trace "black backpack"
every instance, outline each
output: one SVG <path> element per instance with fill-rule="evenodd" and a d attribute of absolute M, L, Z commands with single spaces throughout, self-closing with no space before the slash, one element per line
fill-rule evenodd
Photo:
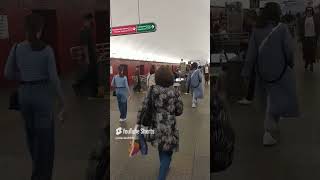
<path fill-rule="evenodd" d="M 211 171 L 212 173 L 226 170 L 232 163 L 234 154 L 235 134 L 233 129 L 230 124 L 230 118 L 228 113 L 223 103 L 218 95 L 212 95 L 211 104 L 211 113 L 210 117 L 211 127 L 211 139 L 210 137 L 211 145 Z"/>
<path fill-rule="evenodd" d="M 110 160 L 109 153 L 109 148 L 108 144 L 109 140 L 109 127 L 108 129 L 107 127 L 103 129 L 103 132 L 98 142 L 94 148 L 94 149 L 90 154 L 87 171 L 87 175 L 86 180 L 105 180 L 107 176 L 108 178 L 109 176 L 109 158 Z"/>

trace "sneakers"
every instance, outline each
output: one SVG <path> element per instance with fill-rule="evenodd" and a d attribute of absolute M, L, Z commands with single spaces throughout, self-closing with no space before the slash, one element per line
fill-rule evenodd
<path fill-rule="evenodd" d="M 274 138 L 272 136 L 270 132 L 265 132 L 263 138 L 263 145 L 266 146 L 272 146 L 276 144 L 277 144 L 277 140 Z"/>
<path fill-rule="evenodd" d="M 192 103 L 192 108 L 196 108 L 197 107 L 195 103 Z"/>
<path fill-rule="evenodd" d="M 249 100 L 248 100 L 245 98 L 243 99 L 238 101 L 239 104 L 245 105 L 249 105 L 253 102 Z"/>
<path fill-rule="evenodd" d="M 120 121 L 121 122 L 125 122 L 127 120 L 125 119 L 120 118 L 119 122 Z"/>

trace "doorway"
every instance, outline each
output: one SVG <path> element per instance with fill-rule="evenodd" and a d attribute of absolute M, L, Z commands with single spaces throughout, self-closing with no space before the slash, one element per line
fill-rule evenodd
<path fill-rule="evenodd" d="M 123 67 L 124 74 L 128 79 L 128 65 L 124 64 L 120 64 L 121 67 Z"/>
<path fill-rule="evenodd" d="M 99 43 L 108 43 L 110 38 L 109 37 L 109 30 L 108 30 L 110 25 L 109 24 L 109 15 L 108 11 L 96 11 L 95 13 L 95 17 L 96 35 L 96 42 Z"/>
<path fill-rule="evenodd" d="M 140 75 L 145 75 L 144 69 L 144 65 L 140 65 Z"/>
<path fill-rule="evenodd" d="M 57 55 L 58 49 L 58 32 L 57 17 L 56 10 L 51 10 L 39 9 L 35 9 L 37 10 L 32 10 L 33 13 L 36 13 L 40 15 L 44 18 L 45 25 L 44 26 L 42 37 L 42 40 L 52 47 L 56 58 L 56 64 L 58 73 L 60 74 L 61 68 L 61 63 L 58 54 Z"/>

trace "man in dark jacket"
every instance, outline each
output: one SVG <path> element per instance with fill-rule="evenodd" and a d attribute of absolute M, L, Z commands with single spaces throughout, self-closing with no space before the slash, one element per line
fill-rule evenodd
<path fill-rule="evenodd" d="M 89 96 L 94 98 L 97 97 L 98 93 L 98 76 L 97 61 L 96 50 L 96 46 L 93 34 L 93 16 L 92 14 L 88 14 L 84 16 L 84 24 L 83 28 L 80 33 L 80 44 L 83 48 L 85 57 L 88 64 L 87 83 L 89 87 Z"/>
<path fill-rule="evenodd" d="M 136 84 L 134 88 L 135 93 L 136 92 L 140 92 L 141 90 L 141 84 L 140 73 L 139 66 L 137 66 L 135 72 Z"/>

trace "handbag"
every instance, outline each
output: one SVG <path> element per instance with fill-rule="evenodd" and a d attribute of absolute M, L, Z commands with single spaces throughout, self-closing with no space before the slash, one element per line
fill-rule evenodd
<path fill-rule="evenodd" d="M 112 94 L 114 97 L 118 95 L 116 95 L 116 90 L 115 88 L 113 91 L 113 94 Z M 115 78 L 113 79 L 115 87 L 116 88 L 117 88 L 117 86 L 115 80 L 116 76 L 112 78 Z"/>
<path fill-rule="evenodd" d="M 211 106 L 210 104 L 212 110 L 210 116 L 211 121 L 210 129 L 211 137 L 210 139 L 211 143 L 210 147 L 213 151 L 211 158 L 211 162 L 210 171 L 214 173 L 216 172 L 220 172 L 225 170 L 232 165 L 234 155 L 235 137 L 235 133 L 230 123 L 230 116 L 227 111 L 224 104 L 218 95 L 212 95 L 211 98 Z"/>
<path fill-rule="evenodd" d="M 140 150 L 140 141 L 139 136 L 140 132 L 139 130 L 139 134 L 133 134 L 132 140 L 130 140 L 129 145 L 129 150 L 128 148 L 129 153 L 129 157 L 133 157 L 133 156 L 137 155 Z M 134 129 L 135 130 L 137 130 L 141 127 L 138 125 L 136 125 Z"/>
<path fill-rule="evenodd" d="M 9 101 L 9 108 L 7 109 L 11 110 L 14 110 L 19 111 L 20 109 L 19 94 L 17 89 L 13 91 L 10 96 Z M 15 64 L 15 70 L 18 71 L 17 61 L 16 54 L 17 45 L 16 43 L 14 50 L 14 56 L 13 56 Z"/>
<path fill-rule="evenodd" d="M 108 143 L 107 143 L 109 138 L 108 137 L 109 133 L 107 127 L 103 129 L 103 132 L 98 142 L 94 147 L 93 151 L 90 154 L 88 162 L 88 166 L 86 172 L 86 180 L 91 180 L 104 179 L 105 176 L 108 176 L 109 172 L 107 170 L 109 166 L 109 148 L 110 150 Z"/>
<path fill-rule="evenodd" d="M 152 97 L 153 90 L 153 86 L 151 86 L 148 96 L 147 95 L 148 100 L 148 104 L 146 109 L 142 108 L 141 112 L 140 113 L 140 121 L 141 125 L 146 126 L 144 127 L 148 127 L 148 128 L 153 126 L 152 118 L 154 110 L 153 98 Z"/>

